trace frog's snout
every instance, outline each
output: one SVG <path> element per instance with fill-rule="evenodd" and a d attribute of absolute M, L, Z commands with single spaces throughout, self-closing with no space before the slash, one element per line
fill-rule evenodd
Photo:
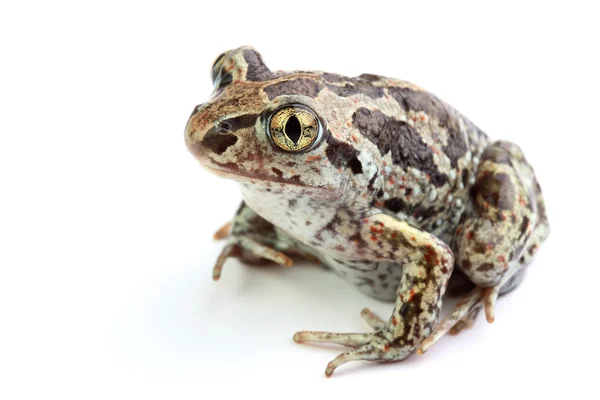
<path fill-rule="evenodd" d="M 185 132 L 185 138 L 186 144 L 190 152 L 199 160 L 204 163 L 208 162 L 209 155 L 221 155 L 226 152 L 229 147 L 234 145 L 238 141 L 238 137 L 232 133 L 233 129 L 232 123 L 226 119 L 216 123 L 204 123 L 201 117 L 201 111 L 204 105 L 200 105 L 196 107 L 189 120 Z"/>

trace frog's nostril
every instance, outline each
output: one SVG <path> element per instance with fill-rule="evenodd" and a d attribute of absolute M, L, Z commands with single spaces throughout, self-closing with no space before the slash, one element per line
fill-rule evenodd
<path fill-rule="evenodd" d="M 226 121 L 223 121 L 219 124 L 218 129 L 220 133 L 228 133 L 230 132 L 232 128 L 232 124 L 230 122 Z"/>

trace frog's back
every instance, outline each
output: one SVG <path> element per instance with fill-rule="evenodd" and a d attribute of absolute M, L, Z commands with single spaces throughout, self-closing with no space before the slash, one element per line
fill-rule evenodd
<path fill-rule="evenodd" d="M 456 226 L 468 202 L 468 190 L 475 180 L 475 173 L 481 154 L 488 143 L 487 136 L 472 122 L 451 106 L 434 95 L 415 85 L 405 81 L 367 74 L 352 78 L 322 72 L 322 77 L 328 88 L 339 96 L 355 96 L 351 123 L 368 145 L 372 144 L 383 157 L 378 172 L 369 185 L 373 193 L 372 206 L 407 221 L 413 225 L 448 239 Z"/>

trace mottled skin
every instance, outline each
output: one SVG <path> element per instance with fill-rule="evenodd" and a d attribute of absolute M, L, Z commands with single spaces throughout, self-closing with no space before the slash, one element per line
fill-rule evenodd
<path fill-rule="evenodd" d="M 548 228 L 541 191 L 534 174 L 517 145 L 506 142 L 489 142 L 487 136 L 469 120 L 433 95 L 408 82 L 368 74 L 353 78 L 322 72 L 270 72 L 255 49 L 244 47 L 221 54 L 214 64 L 212 74 L 215 90 L 208 102 L 195 107 L 185 130 L 186 145 L 202 165 L 216 174 L 239 181 L 244 200 L 234 220 L 228 242 L 215 267 L 214 276 L 217 280 L 227 257 L 236 256 L 248 261 L 270 260 L 289 267 L 292 263 L 290 255 L 297 254 L 320 261 L 369 295 L 396 303 L 392 314 L 386 322 L 364 309 L 361 315 L 375 331 L 371 333 L 296 332 L 295 341 L 332 342 L 354 348 L 329 362 L 325 373 L 329 377 L 337 366 L 352 360 L 400 361 L 416 351 L 423 352 L 447 331 L 457 332 L 470 325 L 482 307 L 491 323 L 496 297 L 518 285 L 524 277 L 524 268 L 547 235 Z M 302 152 L 289 152 L 275 145 L 266 128 L 269 119 L 281 106 L 297 104 L 313 111 L 323 130 L 314 145 Z M 470 280 L 469 291 L 449 316 L 438 322 L 443 297 L 455 267 Z"/>

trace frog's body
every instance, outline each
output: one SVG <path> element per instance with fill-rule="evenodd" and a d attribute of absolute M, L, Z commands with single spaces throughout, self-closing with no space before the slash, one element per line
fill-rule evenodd
<path fill-rule="evenodd" d="M 389 321 L 382 321 L 365 309 L 362 315 L 377 332 L 366 334 L 333 334 L 321 332 L 299 332 L 294 336 L 297 341 L 329 341 L 356 348 L 331 361 L 326 372 L 329 376 L 338 365 L 351 360 L 401 360 L 417 349 L 424 351 L 449 329 L 459 330 L 471 323 L 483 305 L 489 321 L 493 320 L 494 302 L 499 293 L 510 290 L 522 280 L 525 265 L 547 235 L 548 228 L 541 191 L 532 170 L 517 146 L 507 142 L 490 143 L 485 134 L 466 118 L 433 95 L 407 82 L 371 75 L 352 78 L 321 72 L 270 72 L 255 49 L 244 47 L 222 54 L 213 65 L 215 92 L 209 101 L 195 108 L 186 128 L 186 141 L 191 152 L 208 168 L 220 175 L 240 181 L 244 202 L 236 215 L 229 242 L 215 266 L 216 279 L 227 256 L 238 256 L 249 261 L 262 258 L 291 266 L 290 253 L 317 259 L 373 297 L 397 302 Z M 454 265 L 476 285 L 450 316 L 436 325 L 443 297 Z"/>

